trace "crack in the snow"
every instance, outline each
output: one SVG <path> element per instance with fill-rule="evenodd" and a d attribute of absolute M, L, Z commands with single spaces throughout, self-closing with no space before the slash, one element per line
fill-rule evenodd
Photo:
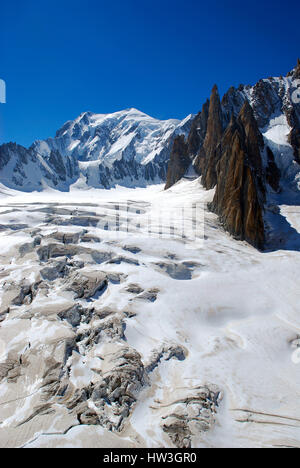
<path fill-rule="evenodd" d="M 21 400 L 28 398 L 36 394 L 41 390 L 39 389 L 34 392 L 28 395 L 11 400 L 4 402 L 0 403 L 0 406 L 4 406 L 4 405 L 8 404 Z"/>
<path fill-rule="evenodd" d="M 243 412 L 255 415 L 259 415 L 272 417 L 276 418 L 289 420 L 291 421 L 300 422 L 300 419 L 286 416 L 279 415 L 268 413 L 251 410 L 245 409 L 241 409 L 235 408 L 237 409 L 231 409 L 231 411 L 236 411 Z"/>
<path fill-rule="evenodd" d="M 41 433 L 36 437 L 27 442 L 22 446 L 19 448 L 24 448 L 28 445 L 34 442 L 38 439 L 43 436 L 49 436 L 62 435 L 66 435 L 72 428 L 80 426 L 80 424 L 74 424 L 72 425 L 64 431 L 62 432 L 45 432 Z"/>

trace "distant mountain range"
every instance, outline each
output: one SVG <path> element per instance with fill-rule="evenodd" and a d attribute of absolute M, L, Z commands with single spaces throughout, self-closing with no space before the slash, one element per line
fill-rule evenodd
<path fill-rule="evenodd" d="M 284 246 L 285 232 L 290 231 L 290 226 L 284 226 L 280 216 L 279 204 L 300 204 L 300 60 L 297 66 L 284 77 L 262 79 L 255 86 L 241 85 L 237 88 L 230 88 L 221 100 L 215 85 L 210 96 L 196 116 L 190 115 L 183 120 L 157 120 L 135 109 L 130 109 L 110 114 L 94 114 L 86 111 L 73 121 L 69 121 L 57 132 L 55 137 L 35 142 L 27 149 L 14 143 L 0 145 L 0 182 L 7 187 L 23 191 L 42 190 L 49 187 L 65 191 L 71 186 L 83 187 L 109 188 L 118 184 L 132 187 L 165 182 L 168 189 L 183 177 L 192 174 L 199 176 L 204 187 L 208 189 L 215 188 L 214 198 L 209 208 L 218 214 L 223 225 L 234 237 L 244 240 L 261 249 L 272 248 L 274 244 Z"/>
<path fill-rule="evenodd" d="M 135 109 L 128 109 L 123 111 L 107 114 L 95 114 L 88 112 L 81 114 L 76 120 L 65 123 L 62 128 L 58 130 L 55 137 L 37 141 L 28 149 L 14 143 L 10 143 L 0 146 L 0 182 L 6 186 L 15 189 L 25 191 L 42 190 L 47 187 L 65 191 L 73 184 L 77 182 L 77 187 L 109 188 L 117 184 L 128 186 L 144 186 L 150 183 L 161 182 L 166 179 L 166 172 L 172 146 L 175 136 L 179 134 L 188 135 L 193 118 L 192 114 L 182 121 L 173 119 L 164 121 L 157 120 Z"/>

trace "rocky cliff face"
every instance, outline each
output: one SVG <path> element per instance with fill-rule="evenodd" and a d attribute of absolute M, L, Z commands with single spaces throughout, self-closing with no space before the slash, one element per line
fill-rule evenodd
<path fill-rule="evenodd" d="M 269 244 L 268 234 L 271 230 L 269 213 L 278 203 L 278 197 L 291 197 L 300 201 L 300 62 L 298 59 L 297 67 L 285 77 L 263 79 L 253 86 L 241 85 L 237 88 L 231 87 L 223 97 L 221 102 L 216 85 L 213 89 L 209 103 L 204 138 L 196 140 L 198 145 L 195 158 L 195 145 L 192 152 L 182 144 L 186 151 L 185 160 L 190 157 L 196 171 L 201 177 L 201 182 L 206 189 L 216 188 L 215 196 L 211 207 L 219 216 L 226 229 L 237 238 L 248 241 L 255 246 L 262 249 Z M 172 159 L 168 170 L 172 172 Z"/>
<path fill-rule="evenodd" d="M 300 79 L 300 58 L 297 59 L 297 64 L 295 68 L 290 72 L 286 75 L 289 77 L 290 76 L 294 79 Z"/>
<path fill-rule="evenodd" d="M 300 164 L 300 104 L 300 93 L 299 89 L 300 81 L 300 59 L 298 59 L 296 68 L 290 74 L 294 88 L 291 94 L 291 99 L 286 103 L 285 111 L 288 123 L 291 128 L 288 139 L 289 142 L 293 148 L 296 161 Z"/>
<path fill-rule="evenodd" d="M 183 136 L 182 135 L 175 138 L 173 145 L 169 163 L 165 188 L 167 189 L 173 185 L 179 180 L 183 177 L 188 168 L 191 163 L 191 160 L 188 151 L 188 146 Z"/>
<path fill-rule="evenodd" d="M 217 149 L 223 134 L 223 129 L 222 112 L 219 94 L 216 84 L 212 91 L 210 100 L 207 124 L 207 130 L 203 144 L 200 148 L 197 159 L 195 163 L 198 173 L 202 174 L 203 185 L 209 189 L 214 187 L 217 183 L 216 172 L 216 167 L 218 159 L 218 153 Z"/>
<path fill-rule="evenodd" d="M 235 237 L 239 239 L 244 239 L 258 247 L 263 248 L 265 239 L 264 233 L 263 210 L 265 198 L 265 188 L 263 178 L 261 151 L 263 147 L 263 140 L 254 118 L 252 109 L 246 100 L 244 105 L 237 119 L 233 117 L 221 141 L 219 151 L 221 157 L 216 167 L 217 186 L 211 209 L 217 213 L 226 229 Z"/>
<path fill-rule="evenodd" d="M 69 185 L 77 179 L 79 175 L 79 169 L 78 162 L 67 156 L 63 158 L 58 151 L 50 151 L 47 161 L 32 147 L 28 149 L 14 143 L 0 145 L 0 181 L 4 186 L 25 191 L 41 190 L 48 186 L 62 190 L 66 189 Z"/>
<path fill-rule="evenodd" d="M 210 101 L 208 99 L 202 107 L 202 110 L 196 116 L 192 121 L 191 128 L 189 134 L 187 138 L 188 152 L 192 159 L 197 155 L 199 148 L 203 143 L 207 132 L 208 121 Z"/>
<path fill-rule="evenodd" d="M 191 164 L 193 164 L 196 169 L 196 165 L 194 161 L 197 157 L 199 149 L 203 143 L 207 132 L 207 127 L 209 111 L 209 99 L 203 106 L 201 112 L 198 113 L 192 121 L 190 131 L 186 140 L 183 135 L 179 137 L 175 138 L 172 148 L 169 161 L 165 188 L 168 189 L 177 182 L 184 176 Z"/>

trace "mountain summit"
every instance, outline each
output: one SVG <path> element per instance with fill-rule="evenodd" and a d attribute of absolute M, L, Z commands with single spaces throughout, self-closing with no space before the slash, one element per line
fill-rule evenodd
<path fill-rule="evenodd" d="M 67 122 L 56 133 L 56 137 L 37 141 L 28 149 L 12 143 L 0 145 L 0 181 L 8 187 L 24 191 L 41 190 L 47 186 L 61 190 L 68 190 L 71 184 L 77 182 L 79 186 L 102 188 L 109 188 L 116 184 L 131 186 L 142 186 L 150 183 L 161 182 L 165 180 L 168 161 L 173 141 L 176 135 L 181 134 L 187 136 L 193 119 L 191 115 L 182 121 L 174 119 L 163 121 L 153 118 L 133 108 L 132 108 L 110 114 L 95 114 L 91 112 L 84 112 L 76 120 Z"/>
<path fill-rule="evenodd" d="M 283 246 L 286 240 L 287 226 L 281 236 L 280 204 L 300 204 L 300 60 L 298 59 L 296 67 L 285 76 L 262 79 L 253 86 L 241 84 L 238 88 L 230 87 L 222 99 L 215 84 L 210 97 L 196 116 L 189 115 L 182 121 L 174 119 L 162 121 L 151 117 L 133 108 L 108 114 L 83 113 L 75 120 L 66 122 L 53 138 L 36 141 L 27 149 L 14 143 L 0 145 L 0 182 L 7 187 L 23 191 L 42 190 L 49 187 L 68 192 L 71 185 L 79 188 L 108 188 L 118 185 L 130 187 L 145 186 L 149 184 L 166 182 L 165 189 L 169 188 L 186 175 L 198 176 L 206 189 L 216 189 L 210 209 L 217 213 L 224 227 L 238 239 L 247 241 L 262 250 L 271 248 L 275 245 Z"/>

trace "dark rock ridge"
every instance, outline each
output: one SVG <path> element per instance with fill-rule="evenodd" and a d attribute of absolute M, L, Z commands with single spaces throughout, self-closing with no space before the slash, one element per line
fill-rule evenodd
<path fill-rule="evenodd" d="M 181 135 L 175 138 L 170 156 L 170 161 L 168 165 L 166 180 L 166 189 L 169 188 L 181 179 L 187 171 L 193 160 L 197 155 L 199 148 L 203 143 L 207 130 L 207 125 L 209 109 L 209 100 L 207 100 L 202 109 L 192 121 L 191 128 L 186 141 L 183 135 Z"/>
<path fill-rule="evenodd" d="M 262 136 L 259 131 L 249 103 L 245 101 L 238 118 L 233 117 L 218 147 L 218 153 L 221 157 L 216 165 L 216 190 L 211 209 L 218 214 L 224 226 L 234 237 L 245 240 L 262 249 L 265 241 L 263 215 L 263 209 L 265 198 L 265 189 L 261 157 L 260 152 L 264 145 Z"/>
<path fill-rule="evenodd" d="M 168 166 L 165 189 L 168 189 L 182 178 L 187 171 L 189 167 L 193 162 L 194 158 L 196 158 L 199 150 L 203 143 L 207 132 L 207 127 L 209 108 L 209 100 L 202 106 L 202 111 L 198 113 L 192 122 L 190 131 L 188 135 L 187 140 L 182 136 L 175 138 L 170 156 L 170 160 Z"/>
<path fill-rule="evenodd" d="M 205 138 L 207 130 L 208 120 L 210 102 L 208 99 L 204 104 L 201 111 L 195 117 L 192 122 L 190 131 L 187 138 L 188 152 L 192 157 L 197 155 L 199 148 L 203 142 Z"/>
<path fill-rule="evenodd" d="M 254 86 L 241 85 L 237 88 L 231 87 L 220 101 L 217 85 L 213 87 L 209 102 L 204 105 L 202 112 L 195 117 L 188 138 L 181 137 L 180 145 L 174 143 L 168 168 L 167 189 L 183 177 L 188 167 L 192 164 L 206 190 L 216 188 L 213 202 L 209 205 L 210 209 L 217 213 L 225 228 L 236 238 L 247 241 L 259 249 L 265 249 L 269 244 L 268 236 L 270 219 L 266 220 L 270 207 L 276 205 L 281 192 L 287 189 L 300 196 L 298 182 L 300 167 L 300 59 L 296 67 L 285 77 L 262 79 Z"/>
<path fill-rule="evenodd" d="M 59 189 L 64 189 L 68 180 L 68 184 L 75 182 L 79 175 L 79 169 L 78 162 L 67 156 L 63 158 L 58 151 L 50 151 L 48 159 L 43 158 L 32 146 L 28 149 L 15 143 L 8 143 L 0 146 L 0 182 L 5 186 L 29 192 L 35 190 L 41 190 L 47 185 Z"/>
<path fill-rule="evenodd" d="M 216 171 L 216 165 L 218 157 L 217 150 L 218 145 L 222 137 L 224 128 L 223 129 L 222 110 L 217 86 L 215 85 L 212 90 L 210 100 L 207 124 L 207 128 L 205 138 L 203 144 L 200 148 L 197 158 L 195 162 L 195 167 L 198 173 L 202 175 L 203 184 L 208 189 L 212 188 L 217 184 Z"/>
<path fill-rule="evenodd" d="M 297 61 L 297 66 L 290 72 L 289 72 L 287 76 L 291 76 L 295 79 L 300 79 L 300 58 L 298 58 Z"/>
<path fill-rule="evenodd" d="M 180 135 L 181 136 L 176 137 L 174 141 L 172 150 L 170 158 L 170 163 L 168 169 L 165 188 L 167 189 L 173 185 L 179 180 L 183 177 L 189 166 L 191 162 L 188 151 L 188 146 L 185 141 L 184 136 Z"/>

